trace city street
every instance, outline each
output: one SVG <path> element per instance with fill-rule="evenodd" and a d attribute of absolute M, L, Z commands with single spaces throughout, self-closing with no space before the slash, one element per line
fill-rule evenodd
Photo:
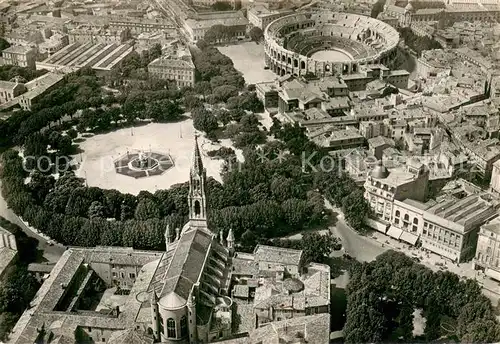
<path fill-rule="evenodd" d="M 48 262 L 52 263 L 56 263 L 59 259 L 65 250 L 65 247 L 55 244 L 50 246 L 47 242 L 47 239 L 38 234 L 34 231 L 28 228 L 11 209 L 9 209 L 7 204 L 0 192 L 0 216 L 4 217 L 7 220 L 17 225 L 30 237 L 37 239 L 39 243 L 38 245 L 38 249 L 43 251 L 43 258 Z M 0 182 L 0 190 L 1 188 L 1 180 Z"/>
<path fill-rule="evenodd" d="M 382 247 L 382 245 L 368 237 L 360 235 L 351 228 L 344 222 L 343 215 L 338 208 L 335 208 L 329 201 L 325 199 L 325 204 L 326 208 L 337 214 L 337 221 L 334 226 L 330 226 L 330 230 L 334 236 L 339 237 L 342 243 L 344 251 L 354 258 L 360 261 L 367 262 L 374 260 L 379 255 L 389 249 L 386 247 Z"/>
<path fill-rule="evenodd" d="M 325 207 L 337 214 L 337 221 L 335 225 L 330 227 L 330 231 L 341 240 L 344 249 L 346 253 L 360 261 L 364 261 L 368 262 L 375 259 L 379 255 L 389 249 L 400 251 L 411 257 L 416 257 L 420 259 L 420 263 L 434 271 L 450 271 L 464 278 L 476 279 L 479 284 L 483 287 L 483 294 L 489 298 L 495 306 L 500 298 L 500 287 L 499 283 L 488 278 L 474 270 L 470 261 L 457 265 L 433 253 L 426 253 L 419 249 L 393 239 L 379 232 L 375 232 L 368 236 L 360 235 L 346 224 L 343 219 L 343 215 L 339 209 L 335 207 L 325 200 Z"/>

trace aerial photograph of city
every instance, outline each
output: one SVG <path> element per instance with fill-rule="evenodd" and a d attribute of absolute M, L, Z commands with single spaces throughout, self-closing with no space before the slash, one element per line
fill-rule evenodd
<path fill-rule="evenodd" d="M 183 344 L 500 343 L 500 0 L 0 0 L 0 344 Z"/>

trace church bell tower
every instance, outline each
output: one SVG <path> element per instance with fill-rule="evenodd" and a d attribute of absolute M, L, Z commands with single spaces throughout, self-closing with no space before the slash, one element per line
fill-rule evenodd
<path fill-rule="evenodd" d="M 199 148 L 197 135 L 195 137 L 195 143 L 193 161 L 190 172 L 188 203 L 189 209 L 189 218 L 191 225 L 196 226 L 207 227 L 206 218 L 207 220 L 207 204 L 205 191 L 206 183 L 206 170 L 203 165 L 201 154 Z"/>

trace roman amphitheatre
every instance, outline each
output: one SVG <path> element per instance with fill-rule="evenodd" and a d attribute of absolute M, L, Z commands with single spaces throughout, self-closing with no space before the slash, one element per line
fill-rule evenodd
<path fill-rule="evenodd" d="M 298 76 L 312 74 L 316 76 L 343 75 L 356 73 L 360 70 L 360 66 L 371 64 L 382 64 L 390 68 L 397 57 L 397 47 L 400 39 L 399 34 L 393 27 L 379 20 L 355 14 L 331 12 L 312 12 L 310 13 L 295 13 L 275 20 L 265 29 L 265 53 L 266 65 L 276 74 L 282 76 L 286 74 Z"/>

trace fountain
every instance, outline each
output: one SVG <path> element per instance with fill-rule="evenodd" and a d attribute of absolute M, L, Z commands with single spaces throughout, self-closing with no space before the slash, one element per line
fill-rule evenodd
<path fill-rule="evenodd" d="M 153 158 L 149 155 L 143 151 L 140 151 L 135 159 L 131 160 L 129 163 L 133 169 L 140 170 L 149 170 L 154 168 L 159 162 L 157 159 Z"/>
<path fill-rule="evenodd" d="M 118 173 L 136 178 L 146 177 L 155 175 L 159 175 L 174 166 L 173 160 L 168 153 L 146 152 L 140 149 L 140 151 L 131 153 L 127 151 L 127 153 L 119 158 L 114 163 L 116 172 Z"/>

